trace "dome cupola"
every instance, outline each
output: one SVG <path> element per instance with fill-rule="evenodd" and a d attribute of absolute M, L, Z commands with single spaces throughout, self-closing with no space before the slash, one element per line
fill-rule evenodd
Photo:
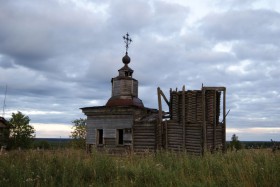
<path fill-rule="evenodd" d="M 144 107 L 143 103 L 142 102 L 138 97 L 138 81 L 132 77 L 134 71 L 128 66 L 131 60 L 129 56 L 128 55 L 128 47 L 131 42 L 132 42 L 131 38 L 129 38 L 129 34 L 127 33 L 123 38 L 125 42 L 126 46 L 126 51 L 125 56 L 121 59 L 124 64 L 122 68 L 118 70 L 119 74 L 116 78 L 112 78 L 112 94 L 111 98 L 107 102 L 106 106 L 131 106 Z"/>

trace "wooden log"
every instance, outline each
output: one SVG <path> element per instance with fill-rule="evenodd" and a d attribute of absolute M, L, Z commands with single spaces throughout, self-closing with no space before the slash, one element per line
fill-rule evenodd
<path fill-rule="evenodd" d="M 185 86 L 183 86 L 182 95 L 182 122 L 183 134 L 182 139 L 183 137 L 183 148 L 186 148 L 184 147 L 185 145 L 185 113 L 186 115 L 185 110 L 185 103 L 186 105 L 185 100 Z"/>
<path fill-rule="evenodd" d="M 191 149 L 196 150 L 202 150 L 202 146 L 200 145 L 186 145 L 186 149 L 191 150 Z"/>
<path fill-rule="evenodd" d="M 168 140 L 168 145 L 182 145 L 182 140 Z"/>
<path fill-rule="evenodd" d="M 224 126 L 223 124 L 224 128 L 224 132 L 223 130 L 224 137 L 223 148 L 223 152 L 227 151 L 226 150 L 226 88 L 224 88 L 223 97 L 223 120 Z"/>
<path fill-rule="evenodd" d="M 187 140 L 186 144 L 190 144 L 194 143 L 195 144 L 199 143 L 200 144 L 202 142 L 201 139 L 187 139 Z"/>
<path fill-rule="evenodd" d="M 202 136 L 201 130 L 188 130 L 186 133 L 186 135 L 191 135 Z"/>
<path fill-rule="evenodd" d="M 202 92 L 202 110 L 203 114 L 202 117 L 203 121 L 202 119 L 203 123 L 203 154 L 206 150 L 206 146 L 207 142 L 206 137 L 206 121 L 205 106 L 205 90 L 203 87 Z"/>

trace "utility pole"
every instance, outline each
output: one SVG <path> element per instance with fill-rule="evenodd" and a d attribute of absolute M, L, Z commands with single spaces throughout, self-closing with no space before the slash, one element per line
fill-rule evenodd
<path fill-rule="evenodd" d="M 6 100 L 7 90 L 7 85 L 6 83 L 5 94 L 3 106 L 3 111 L 2 115 L 4 118 L 5 114 Z"/>

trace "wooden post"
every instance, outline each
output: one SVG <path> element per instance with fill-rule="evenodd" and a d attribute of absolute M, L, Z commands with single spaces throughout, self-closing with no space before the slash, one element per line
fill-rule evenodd
<path fill-rule="evenodd" d="M 163 92 L 162 91 L 161 89 L 160 92 L 161 97 L 162 96 L 169 108 L 169 112 L 170 110 L 170 103 L 167 99 Z"/>
<path fill-rule="evenodd" d="M 205 89 L 203 86 L 202 91 L 202 121 L 203 133 L 202 131 L 203 135 L 202 133 L 203 139 L 203 155 L 206 152 L 207 146 L 206 129 L 206 116 L 205 111 L 206 113 L 205 100 Z"/>
<path fill-rule="evenodd" d="M 168 128 L 167 130 L 168 126 L 167 121 L 165 121 L 165 140 L 166 138 L 165 143 L 165 148 L 167 151 L 168 147 L 168 136 L 167 132 Z"/>
<path fill-rule="evenodd" d="M 183 129 L 182 127 L 183 131 L 183 147 L 182 145 L 183 151 L 185 151 L 185 143 L 186 145 L 185 138 L 186 140 L 185 136 L 186 132 L 185 127 L 185 85 L 183 86 L 182 95 L 182 123 Z"/>
<path fill-rule="evenodd" d="M 158 99 L 158 103 L 159 117 L 159 121 L 161 124 L 162 120 L 162 110 L 161 95 L 161 91 L 159 87 L 157 89 Z"/>
<path fill-rule="evenodd" d="M 223 144 L 223 152 L 226 152 L 226 88 L 224 88 L 223 97 L 223 119 L 224 123 L 223 128 L 224 126 L 223 133 L 224 140 L 223 142 L 224 146 Z"/>
<path fill-rule="evenodd" d="M 214 116 L 213 123 L 213 132 L 214 130 L 213 134 L 214 138 L 213 136 L 213 142 L 214 140 L 213 145 L 214 143 L 213 147 L 214 151 L 216 150 L 216 111 L 217 107 L 216 104 L 217 106 L 217 101 L 216 99 L 217 95 L 217 91 L 214 91 L 214 98 L 213 103 L 214 101 L 213 110 L 213 118 Z"/>
<path fill-rule="evenodd" d="M 158 115 L 159 120 L 158 124 L 159 122 L 157 129 L 158 134 L 157 135 L 157 149 L 158 151 L 160 147 L 159 144 L 161 141 L 162 132 L 161 132 L 162 116 L 162 110 L 161 95 L 161 91 L 159 87 L 157 88 L 158 100 L 158 108 L 159 112 Z"/>
<path fill-rule="evenodd" d="M 131 152 L 134 153 L 134 133 L 135 121 L 133 120 L 133 126 L 132 124 L 131 133 L 132 138 L 131 142 L 132 146 L 131 144 Z M 133 118 L 134 120 L 135 119 L 135 115 L 133 115 Z"/>
<path fill-rule="evenodd" d="M 170 98 L 169 105 L 169 110 L 170 120 L 173 119 L 173 105 L 172 107 L 173 103 L 172 89 L 171 87 L 170 90 L 169 96 L 170 94 L 169 100 Z"/>

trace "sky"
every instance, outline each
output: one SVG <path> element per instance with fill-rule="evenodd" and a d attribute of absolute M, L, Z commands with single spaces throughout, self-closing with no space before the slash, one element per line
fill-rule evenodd
<path fill-rule="evenodd" d="M 8 120 L 14 112 L 20 111 L 31 119 L 30 123 L 36 130 L 36 137 L 66 138 L 70 135 L 73 120 L 86 117 L 79 108 L 105 105 L 111 94 L 111 78 L 118 76 L 118 71 L 123 65 L 121 60 L 125 53 L 125 44 L 122 38 L 128 31 L 133 41 L 128 50 L 131 61 L 130 66 L 134 71 L 133 77 L 139 81 L 139 97 L 146 107 L 157 108 L 157 86 L 168 96 L 170 88 L 181 90 L 184 84 L 187 90 L 200 90 L 202 85 L 207 86 L 223 86 L 227 88 L 227 108 L 230 112 L 227 117 L 227 141 L 235 132 L 241 141 L 268 141 L 272 140 L 280 141 L 280 88 L 279 84 L 280 64 L 280 1 L 270 0 L 164 0 L 120 0 L 116 1 L 90 0 L 22 0 L 12 1 L 0 0 L 0 101 L 1 109 L 5 106 L 1 114 Z M 6 100 L 5 93 L 7 84 Z"/>

